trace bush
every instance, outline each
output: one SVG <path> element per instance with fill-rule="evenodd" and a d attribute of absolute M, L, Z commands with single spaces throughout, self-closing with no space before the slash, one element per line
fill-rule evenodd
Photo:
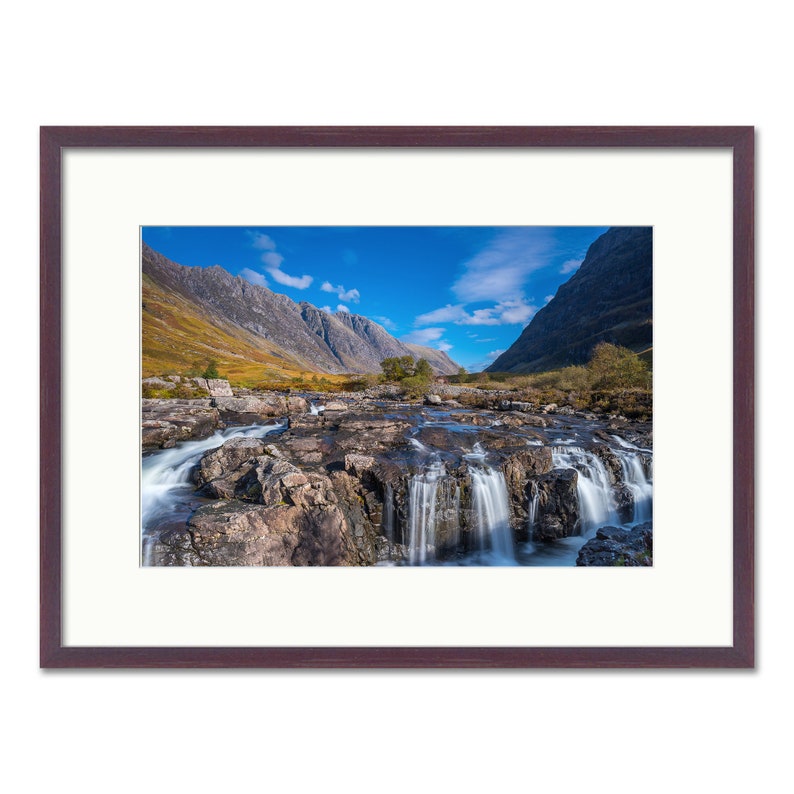
<path fill-rule="evenodd" d="M 635 353 L 628 349 L 608 343 L 602 342 L 595 347 L 587 366 L 592 380 L 592 388 L 598 390 L 605 390 L 635 388 L 650 388 L 651 380 L 647 363 L 638 357 Z"/>

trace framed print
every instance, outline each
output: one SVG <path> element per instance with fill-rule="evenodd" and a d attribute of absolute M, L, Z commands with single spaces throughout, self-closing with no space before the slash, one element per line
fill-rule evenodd
<path fill-rule="evenodd" d="M 754 666 L 754 407 L 753 225 L 754 135 L 752 127 L 530 127 L 254 128 L 46 127 L 41 130 L 41 661 L 42 667 L 676 667 L 749 668 Z"/>

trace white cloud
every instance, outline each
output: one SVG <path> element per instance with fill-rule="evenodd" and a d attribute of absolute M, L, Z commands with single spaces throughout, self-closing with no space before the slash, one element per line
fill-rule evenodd
<path fill-rule="evenodd" d="M 342 304 L 339 304 L 336 309 L 337 312 L 351 313 L 348 307 Z"/>
<path fill-rule="evenodd" d="M 448 322 L 452 322 L 457 325 L 495 325 L 526 324 L 531 317 L 536 313 L 537 307 L 527 303 L 524 298 L 503 300 L 491 307 L 475 310 L 470 313 L 466 311 L 463 305 L 449 305 L 418 316 L 415 321 L 415 325 L 421 325 Z"/>
<path fill-rule="evenodd" d="M 570 259 L 563 263 L 560 269 L 560 274 L 567 274 L 571 273 L 575 271 L 579 268 L 583 261 L 583 259 Z"/>
<path fill-rule="evenodd" d="M 268 286 L 267 280 L 265 279 L 264 275 L 249 268 L 244 268 L 239 273 L 240 276 L 252 284 L 264 287 Z"/>
<path fill-rule="evenodd" d="M 503 349 L 499 349 L 489 352 L 487 355 L 487 361 L 493 361 L 506 351 Z"/>
<path fill-rule="evenodd" d="M 260 232 L 252 232 L 248 232 L 253 248 L 265 251 L 261 257 L 262 262 L 266 265 L 266 269 L 270 276 L 279 284 L 299 289 L 307 289 L 313 282 L 313 277 L 306 275 L 298 277 L 290 275 L 279 269 L 285 258 L 276 251 L 276 243 L 271 237 Z M 256 273 L 247 268 L 245 270 L 251 273 Z M 259 283 L 257 280 L 251 283 Z"/>
<path fill-rule="evenodd" d="M 306 275 L 299 277 L 294 277 L 287 274 L 277 268 L 268 268 L 268 272 L 273 279 L 280 284 L 300 289 L 305 289 L 309 287 L 313 281 L 313 277 Z"/>
<path fill-rule="evenodd" d="M 446 329 L 442 328 L 424 328 L 426 329 L 416 330 L 402 337 L 401 341 L 414 344 L 425 345 L 441 339 L 444 334 Z"/>
<path fill-rule="evenodd" d="M 249 232 L 252 242 L 253 247 L 262 250 L 268 250 L 270 251 L 275 250 L 276 246 L 275 242 L 268 235 L 258 232 Z"/>
<path fill-rule="evenodd" d="M 330 306 L 326 305 L 327 306 L 320 307 L 320 310 L 326 313 L 330 314 L 334 313 Z"/>
<path fill-rule="evenodd" d="M 436 345 L 436 348 L 441 351 L 447 352 L 453 348 L 453 345 L 444 340 L 440 340 Z"/>
<path fill-rule="evenodd" d="M 455 295 L 463 304 L 481 301 L 505 301 L 521 295 L 527 276 L 547 264 L 546 256 L 552 244 L 552 237 L 535 229 L 510 229 L 499 233 L 489 245 L 464 264 L 464 274 L 451 286 Z"/>
<path fill-rule="evenodd" d="M 535 313 L 538 308 L 521 300 L 508 300 L 500 302 L 492 307 L 476 310 L 457 323 L 464 325 L 486 325 L 490 326 L 516 324 L 526 324 Z"/>
<path fill-rule="evenodd" d="M 274 268 L 279 268 L 284 260 L 283 256 L 276 252 L 272 251 L 263 254 L 261 258 L 264 263 L 268 266 Z"/>
<path fill-rule="evenodd" d="M 466 319 L 468 316 L 463 304 L 453 305 L 448 304 L 443 307 L 418 316 L 415 321 L 415 325 L 430 325 L 443 322 L 460 322 Z"/>
<path fill-rule="evenodd" d="M 477 343 L 489 343 L 497 340 L 495 339 L 497 338 L 485 338 L 483 339 L 477 339 Z"/>
<path fill-rule="evenodd" d="M 321 290 L 323 291 L 337 294 L 338 298 L 343 301 L 350 301 L 358 304 L 361 295 L 357 289 L 345 290 L 343 285 L 333 286 L 330 282 L 326 281 L 321 285 Z"/>
<path fill-rule="evenodd" d="M 544 301 L 544 305 L 549 303 L 554 297 L 554 295 L 546 295 Z"/>

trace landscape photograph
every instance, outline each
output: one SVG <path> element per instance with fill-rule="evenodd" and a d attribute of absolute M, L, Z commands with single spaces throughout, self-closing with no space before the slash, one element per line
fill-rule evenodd
<path fill-rule="evenodd" d="M 649 227 L 487 227 L 149 226 L 141 228 L 141 566 L 485 566 L 632 567 L 653 565 L 653 229 Z"/>

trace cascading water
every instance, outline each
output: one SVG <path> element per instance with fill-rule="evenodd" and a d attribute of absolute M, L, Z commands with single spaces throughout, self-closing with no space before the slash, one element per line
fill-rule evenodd
<path fill-rule="evenodd" d="M 510 564 L 515 562 L 515 555 L 509 518 L 508 497 L 506 482 L 502 472 L 487 466 L 470 468 L 472 487 L 473 510 L 479 550 L 481 555 L 488 555 L 490 564 Z"/>
<path fill-rule="evenodd" d="M 422 565 L 435 556 L 435 539 L 437 504 L 437 493 L 440 479 L 444 476 L 445 470 L 441 461 L 433 461 L 422 473 L 414 475 L 409 482 L 408 494 L 409 548 L 409 562 L 413 565 Z"/>
<path fill-rule="evenodd" d="M 534 539 L 534 532 L 538 517 L 539 501 L 540 492 L 536 483 L 530 483 L 531 493 L 528 508 L 528 537 L 530 544 Z"/>
<path fill-rule="evenodd" d="M 142 459 L 141 487 L 142 561 L 145 566 L 151 564 L 152 548 L 156 540 L 156 527 L 191 513 L 190 502 L 194 490 L 191 480 L 191 472 L 204 453 L 222 445 L 226 440 L 237 437 L 261 437 L 285 428 L 283 424 L 266 426 L 257 425 L 231 428 L 218 432 L 206 439 L 182 442 L 173 448 L 155 452 Z"/>
<path fill-rule="evenodd" d="M 309 407 L 310 411 L 310 414 L 315 416 L 319 415 L 325 411 L 325 405 L 320 405 L 318 406 L 313 403 L 310 403 Z"/>
<path fill-rule="evenodd" d="M 643 456 L 638 452 L 627 452 L 621 451 L 616 453 L 621 465 L 624 483 L 631 493 L 633 504 L 633 523 L 639 523 L 650 520 L 652 516 L 652 501 L 653 493 L 652 474 L 649 480 L 650 466 L 648 473 L 644 464 Z"/>
<path fill-rule="evenodd" d="M 577 479 L 577 490 L 580 512 L 580 534 L 584 536 L 590 535 L 596 528 L 609 524 L 620 525 L 612 489 L 612 485 L 604 463 L 594 454 L 580 447 L 570 446 L 568 447 L 553 447 L 552 452 L 552 463 L 555 468 L 568 468 L 575 469 L 579 475 Z"/>

